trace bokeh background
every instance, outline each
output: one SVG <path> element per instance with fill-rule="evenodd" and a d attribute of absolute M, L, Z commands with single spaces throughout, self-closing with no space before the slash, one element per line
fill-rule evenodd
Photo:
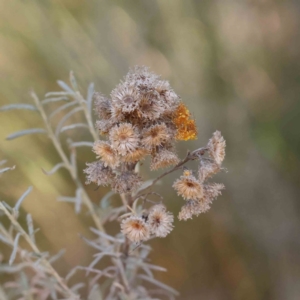
<path fill-rule="evenodd" d="M 300 240 L 299 236 L 300 214 L 299 194 L 300 154 L 300 2 L 295 0 L 128 0 L 124 1 L 80 0 L 51 0 L 11 1 L 0 0 L 0 104 L 31 102 L 28 92 L 31 87 L 41 96 L 52 90 L 58 90 L 56 79 L 68 80 L 69 71 L 73 70 L 84 94 L 89 82 L 94 82 L 97 90 L 107 95 L 133 65 L 146 65 L 169 81 L 176 92 L 184 99 L 196 119 L 199 130 L 198 141 L 179 143 L 179 154 L 184 157 L 186 150 L 205 145 L 214 130 L 219 129 L 227 141 L 226 173 L 219 174 L 216 180 L 225 183 L 226 190 L 208 213 L 186 222 L 176 222 L 176 228 L 168 238 L 152 241 L 153 251 L 151 257 L 153 262 L 168 268 L 170 272 L 157 274 L 162 281 L 178 289 L 181 294 L 179 299 L 233 300 L 295 300 L 300 298 Z M 10 142 L 4 140 L 9 133 L 25 128 L 42 126 L 40 118 L 32 112 L 9 112 L 0 114 L 0 159 L 7 159 L 11 165 L 17 165 L 16 170 L 1 177 L 0 197 L 12 203 L 32 184 L 34 191 L 24 203 L 23 209 L 32 214 L 37 225 L 41 230 L 37 237 L 40 248 L 54 253 L 65 247 L 67 253 L 57 268 L 64 276 L 73 265 L 87 265 L 93 252 L 78 238 L 78 233 L 91 237 L 88 227 L 92 225 L 88 215 L 76 215 L 73 206 L 55 201 L 59 195 L 73 196 L 74 187 L 67 173 L 62 170 L 51 177 L 44 176 L 40 168 L 49 169 L 60 160 L 47 137 L 37 135 L 24 137 Z M 165 188 L 159 187 L 170 209 L 177 214 L 183 202 L 171 188 L 172 181 L 180 174 L 174 174 L 164 182 Z M 80 167 L 95 158 L 88 148 L 79 150 Z M 107 190 L 88 186 L 87 190 L 96 203 Z M 86 132 L 71 132 L 72 140 L 81 139 L 92 140 Z"/>

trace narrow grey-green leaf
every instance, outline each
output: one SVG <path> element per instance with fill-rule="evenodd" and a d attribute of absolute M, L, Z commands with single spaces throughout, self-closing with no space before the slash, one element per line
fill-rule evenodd
<path fill-rule="evenodd" d="M 0 106 L 0 111 L 19 110 L 27 110 L 36 111 L 37 109 L 34 105 L 28 104 L 8 104 L 10 105 L 5 105 L 1 107 Z"/>
<path fill-rule="evenodd" d="M 80 90 L 78 89 L 78 85 L 76 79 L 74 75 L 74 73 L 72 70 L 70 73 L 70 81 L 72 86 L 75 91 L 76 91 Z"/>
<path fill-rule="evenodd" d="M 55 134 L 58 138 L 58 136 L 64 123 L 73 115 L 78 112 L 83 110 L 83 108 L 81 107 L 77 107 L 73 109 L 64 116 L 60 121 L 56 128 Z"/>
<path fill-rule="evenodd" d="M 9 260 L 9 265 L 12 265 L 15 259 L 17 253 L 18 247 L 19 237 L 20 239 L 21 233 L 18 233 L 15 238 L 13 248 L 13 250 Z"/>
<path fill-rule="evenodd" d="M 71 94 L 67 92 L 63 92 L 59 91 L 61 92 L 49 92 L 45 94 L 45 97 L 50 97 L 63 96 L 67 96 Z M 73 93 L 74 92 L 70 93 L 73 94 Z"/>
<path fill-rule="evenodd" d="M 32 190 L 32 186 L 30 186 L 22 195 L 18 200 L 14 207 L 14 211 L 18 212 L 21 205 L 24 200 Z"/>
<path fill-rule="evenodd" d="M 179 295 L 178 291 L 177 291 L 171 287 L 165 284 L 164 284 L 157 280 L 153 278 L 151 278 L 143 274 L 139 274 L 141 275 L 138 275 L 138 277 L 155 285 L 175 295 Z"/>
<path fill-rule="evenodd" d="M 68 108 L 79 103 L 78 102 L 76 99 L 75 101 L 65 104 L 61 106 L 55 110 L 49 115 L 49 119 L 53 118 L 54 116 L 63 110 Z"/>
<path fill-rule="evenodd" d="M 75 124 L 67 125 L 61 128 L 61 132 L 62 132 L 73 129 L 80 128 L 89 128 L 87 124 L 83 123 L 77 123 Z"/>
<path fill-rule="evenodd" d="M 19 137 L 26 135 L 35 134 L 45 134 L 48 132 L 44 129 L 38 128 L 31 128 L 33 129 L 28 129 L 16 132 L 10 135 L 5 139 L 10 140 L 12 140 Z"/>
<path fill-rule="evenodd" d="M 55 102 L 64 101 L 68 101 L 69 99 L 69 98 L 65 96 L 60 96 L 62 97 L 54 97 L 45 99 L 41 101 L 41 104 L 45 105 L 46 104 Z"/>
<path fill-rule="evenodd" d="M 73 148 L 80 147 L 93 147 L 94 143 L 86 141 L 81 141 L 83 142 L 75 142 L 70 144 L 69 147 L 71 148 L 75 147 Z"/>
<path fill-rule="evenodd" d="M 90 113 L 91 115 L 92 109 L 92 101 L 94 93 L 94 83 L 91 83 L 88 88 L 87 95 L 87 104 L 88 110 Z"/>
<path fill-rule="evenodd" d="M 0 174 L 4 173 L 8 171 L 16 169 L 15 168 L 15 166 L 11 167 L 8 167 L 0 169 Z"/>
<path fill-rule="evenodd" d="M 49 259 L 49 263 L 51 264 L 53 263 L 62 257 L 65 253 L 66 252 L 65 249 L 61 249 L 57 254 L 53 256 Z"/>
<path fill-rule="evenodd" d="M 61 168 L 64 167 L 66 167 L 64 163 L 62 162 L 57 164 L 49 171 L 47 171 L 42 168 L 42 170 L 44 173 L 44 174 L 48 175 L 52 175 Z"/>
<path fill-rule="evenodd" d="M 76 198 L 74 197 L 67 197 L 61 196 L 57 198 L 58 201 L 65 202 L 74 203 L 76 202 Z"/>
<path fill-rule="evenodd" d="M 101 204 L 101 208 L 103 208 L 104 209 L 109 207 L 110 205 L 109 201 L 110 199 L 115 193 L 114 191 L 111 191 L 109 192 L 105 195 L 104 196 L 101 200 L 100 203 Z"/>
<path fill-rule="evenodd" d="M 33 243 L 35 244 L 35 233 L 34 229 L 33 222 L 31 214 L 27 214 L 26 218 L 28 230 L 29 235 Z"/>
<path fill-rule="evenodd" d="M 69 86 L 69 85 L 64 82 L 60 80 L 57 81 L 57 82 L 59 86 L 67 92 L 71 94 L 74 94 L 75 93 L 73 89 L 70 87 Z"/>

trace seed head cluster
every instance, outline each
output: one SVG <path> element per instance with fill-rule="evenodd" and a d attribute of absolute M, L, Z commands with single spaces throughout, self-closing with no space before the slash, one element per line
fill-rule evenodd
<path fill-rule="evenodd" d="M 157 75 L 151 72 L 145 67 L 134 67 L 111 93 L 109 98 L 98 93 L 95 94 L 95 110 L 99 118 L 95 125 L 103 139 L 94 143 L 93 150 L 99 160 L 87 164 L 86 173 L 87 183 L 95 183 L 99 186 L 105 186 L 110 185 L 113 191 L 128 196 L 131 200 L 133 196 L 139 194 L 138 190 L 144 181 L 136 171 L 136 164 L 146 158 L 150 156 L 150 169 L 155 170 L 173 167 L 175 171 L 182 165 L 175 151 L 175 142 L 179 140 L 192 140 L 197 138 L 197 130 L 195 121 L 188 109 L 171 87 L 168 81 L 164 81 Z M 225 142 L 220 132 L 216 131 L 204 150 L 208 157 L 199 154 L 199 169 L 196 175 L 190 170 L 185 170 L 180 178 L 172 185 L 178 194 L 183 197 L 186 202 L 183 206 L 178 216 L 180 220 L 185 220 L 208 210 L 212 201 L 219 195 L 224 187 L 222 184 L 210 183 L 206 180 L 222 169 L 221 165 L 225 156 Z M 140 215 L 134 210 L 129 217 L 127 213 L 121 224 L 121 231 L 131 241 L 137 243 L 147 240 L 152 237 L 165 237 L 172 231 L 174 216 L 161 204 L 157 204 L 149 208 L 146 215 Z M 133 203 L 126 203 L 131 207 Z"/>
<path fill-rule="evenodd" d="M 123 220 L 121 224 L 121 229 L 122 233 L 128 237 L 132 242 L 139 243 L 147 240 L 151 237 L 165 237 L 172 231 L 174 218 L 172 213 L 166 211 L 166 207 L 161 204 L 157 204 L 152 207 L 146 215 L 141 216 L 137 216 L 133 215 Z"/>
<path fill-rule="evenodd" d="M 178 217 L 181 220 L 186 220 L 195 215 L 197 216 L 201 213 L 207 212 L 210 208 L 210 205 L 215 198 L 221 194 L 221 192 L 224 188 L 224 184 L 212 183 L 207 182 L 206 180 L 222 170 L 221 165 L 225 157 L 225 148 L 226 144 L 224 139 L 219 131 L 216 131 L 213 136 L 209 141 L 206 148 L 209 154 L 210 158 L 201 158 L 199 163 L 198 176 L 194 176 L 192 171 L 186 169 L 183 174 L 173 185 L 178 194 L 186 200 L 186 204 L 182 208 Z"/>

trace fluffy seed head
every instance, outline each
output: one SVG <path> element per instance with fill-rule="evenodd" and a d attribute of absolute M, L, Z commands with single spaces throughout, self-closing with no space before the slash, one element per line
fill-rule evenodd
<path fill-rule="evenodd" d="M 129 85 L 125 82 L 118 85 L 116 89 L 112 91 L 111 95 L 112 99 L 113 105 L 114 106 L 120 109 L 125 113 L 129 113 L 133 111 L 138 107 L 140 99 L 140 96 L 137 90 L 133 85 Z"/>
<path fill-rule="evenodd" d="M 204 185 L 204 198 L 208 200 L 205 200 L 210 202 L 210 203 L 220 195 L 221 195 L 221 191 L 225 189 L 225 187 L 223 184 L 217 183 L 208 183 Z"/>
<path fill-rule="evenodd" d="M 216 163 L 209 160 L 203 159 L 201 161 L 200 159 L 200 164 L 198 172 L 199 180 L 201 183 L 205 181 L 208 178 L 219 172 L 221 170 L 220 165 Z"/>
<path fill-rule="evenodd" d="M 166 209 L 164 205 L 160 204 L 153 206 L 150 211 L 148 218 L 148 223 L 150 227 L 151 234 L 153 234 L 157 237 L 165 237 L 173 230 L 173 226 L 172 224 L 174 220 L 173 216 L 170 212 L 166 212 Z"/>
<path fill-rule="evenodd" d="M 143 182 L 141 177 L 138 174 L 128 171 L 120 174 L 121 175 L 116 176 L 112 182 L 112 189 L 116 192 L 120 194 L 124 193 L 128 193 L 133 191 L 137 189 L 142 183 Z"/>
<path fill-rule="evenodd" d="M 138 147 L 137 149 L 133 151 L 128 153 L 124 156 L 122 157 L 122 161 L 127 162 L 133 162 L 133 163 L 144 159 L 149 153 L 150 152 L 146 149 L 141 147 Z"/>
<path fill-rule="evenodd" d="M 86 184 L 90 184 L 91 182 L 96 183 L 99 187 L 100 185 L 105 186 L 110 184 L 114 178 L 114 175 L 111 169 L 111 168 L 104 166 L 104 162 L 98 161 L 96 161 L 92 163 L 87 163 L 87 168 L 83 172 L 87 174 L 86 179 Z"/>
<path fill-rule="evenodd" d="M 133 242 L 137 243 L 148 240 L 150 236 L 150 232 L 149 227 L 144 220 L 140 217 L 134 216 L 130 216 L 130 217 L 123 220 L 121 224 L 121 231 L 127 238 Z"/>
<path fill-rule="evenodd" d="M 109 143 L 104 141 L 97 141 L 94 143 L 93 150 L 97 155 L 98 158 L 102 158 L 100 159 L 104 162 L 104 166 L 109 166 L 113 168 L 115 168 L 119 163 L 116 153 Z"/>
<path fill-rule="evenodd" d="M 177 192 L 177 193 L 185 199 L 197 200 L 203 197 L 203 188 L 199 181 L 192 175 L 188 175 L 188 176 L 183 175 L 178 179 L 174 182 L 173 187 Z M 187 173 L 187 171 L 184 172 Z"/>
<path fill-rule="evenodd" d="M 207 147 L 209 150 L 209 155 L 214 159 L 217 164 L 221 165 L 225 157 L 225 151 L 226 143 L 220 131 L 215 131 L 211 139 L 209 141 L 207 145 Z"/>
<path fill-rule="evenodd" d="M 111 129 L 109 137 L 110 140 L 113 148 L 121 155 L 125 155 L 131 152 L 135 151 L 138 146 L 139 138 L 134 127 L 129 123 L 123 123 L 119 125 L 117 125 Z"/>
<path fill-rule="evenodd" d="M 197 216 L 201 213 L 206 212 L 210 208 L 209 204 L 204 201 L 201 202 L 193 200 L 188 200 L 184 206 L 182 206 L 181 210 L 179 213 L 178 218 L 179 220 L 183 220 L 192 219 L 192 218 L 195 214 Z"/>
<path fill-rule="evenodd" d="M 162 113 L 163 113 L 164 109 L 160 102 L 155 98 L 148 94 L 149 95 L 145 95 L 141 98 L 138 109 L 138 112 L 140 116 L 146 119 L 153 120 L 158 119 Z"/>
<path fill-rule="evenodd" d="M 143 139 L 142 138 L 142 143 L 145 147 L 150 149 L 154 147 L 159 146 L 169 138 L 168 130 L 165 124 L 157 124 L 149 128 L 145 129 L 142 133 Z"/>
<path fill-rule="evenodd" d="M 106 97 L 98 93 L 96 93 L 94 94 L 95 104 L 95 110 L 98 115 L 100 119 L 104 119 L 106 120 L 110 118 L 111 116 L 111 104 L 110 100 Z"/>
<path fill-rule="evenodd" d="M 168 167 L 172 165 L 176 165 L 179 161 L 179 160 L 176 154 L 168 150 L 163 149 L 156 153 L 156 154 L 152 159 L 151 164 L 150 166 L 151 170 L 156 170 L 160 168 L 164 168 Z"/>

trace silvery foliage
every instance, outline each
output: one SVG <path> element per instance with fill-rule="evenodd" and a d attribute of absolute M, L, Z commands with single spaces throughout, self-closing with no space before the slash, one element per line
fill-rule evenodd
<path fill-rule="evenodd" d="M 35 299 L 44 300 L 49 299 L 60 300 L 67 299 L 71 300 L 82 299 L 94 300 L 133 299 L 174 299 L 178 292 L 154 278 L 153 271 L 166 271 L 164 268 L 150 264 L 148 258 L 151 248 L 147 245 L 133 246 L 126 258 L 120 250 L 125 242 L 124 236 L 120 234 L 113 236 L 106 232 L 104 228 L 105 223 L 115 220 L 126 211 L 124 204 L 114 207 L 110 201 L 114 193 L 110 192 L 104 196 L 98 205 L 93 204 L 78 176 L 76 153 L 77 147 L 92 147 L 94 141 L 98 140 L 98 134 L 95 130 L 92 117 L 94 86 L 93 82 L 89 85 L 86 97 L 82 96 L 78 89 L 78 85 L 72 72 L 70 72 L 70 85 L 61 81 L 57 81 L 62 91 L 47 93 L 41 101 L 35 93 L 31 92 L 33 104 L 12 104 L 1 107 L 0 111 L 21 110 L 26 110 L 39 113 L 44 124 L 43 128 L 34 128 L 22 130 L 11 134 L 6 138 L 10 140 L 32 134 L 42 134 L 47 136 L 52 142 L 61 159 L 50 171 L 42 170 L 47 175 L 53 175 L 62 168 L 66 169 L 69 173 L 76 186 L 73 197 L 61 197 L 57 200 L 73 203 L 76 215 L 86 209 L 94 222 L 94 227 L 90 228 L 95 237 L 92 241 L 82 236 L 83 241 L 96 250 L 96 254 L 92 257 L 89 266 L 75 266 L 64 278 L 55 270 L 54 263 L 64 255 L 63 250 L 53 255 L 47 252 L 40 252 L 35 236 L 38 229 L 34 227 L 34 222 L 30 213 L 26 213 L 26 223 L 20 221 L 24 212 L 21 208 L 22 204 L 28 197 L 33 188 L 29 187 L 20 197 L 14 206 L 7 204 L 4 199 L 0 199 L 0 220 L 4 221 L 0 225 L 0 274 L 8 274 L 7 278 L 0 288 L 0 299 L 6 300 L 19 299 Z M 85 141 L 73 141 L 67 137 L 68 150 L 63 149 L 61 134 L 74 129 L 88 130 L 93 139 Z M 71 279 L 76 272 L 85 272 L 88 281 L 74 283 Z M 0 164 L 0 176 L 15 168 L 7 166 L 7 162 L 3 160 Z M 84 121 L 80 123 L 72 123 L 73 116 L 81 113 Z M 108 267 L 99 270 L 98 265 L 102 260 L 109 258 Z M 1 253 L 4 245 L 10 248 L 10 257 L 6 258 Z M 49 104 L 56 106 L 54 110 L 49 111 Z M 4 222 L 8 219 L 10 224 L 5 227 Z M 53 123 L 58 118 L 58 122 Z"/>

